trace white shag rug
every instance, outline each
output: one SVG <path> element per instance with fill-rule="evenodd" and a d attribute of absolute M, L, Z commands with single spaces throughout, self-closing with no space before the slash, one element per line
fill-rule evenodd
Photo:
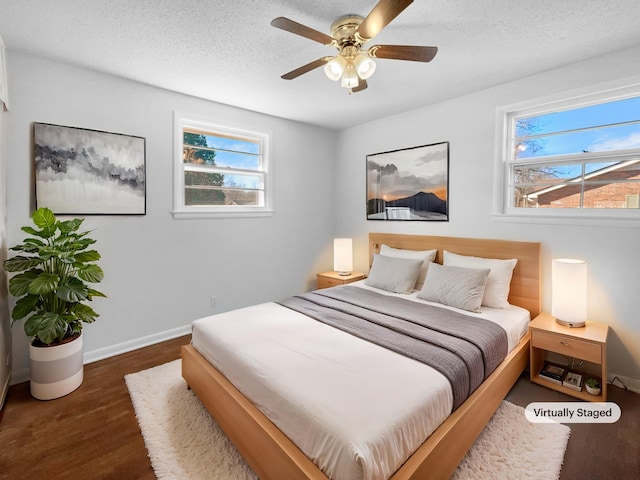
<path fill-rule="evenodd" d="M 189 390 L 181 376 L 181 361 L 177 360 L 150 369 L 124 376 L 156 478 L 163 480 L 254 480 L 256 476 L 194 394 Z M 506 480 L 558 480 L 570 432 L 569 426 L 558 424 L 529 423 L 522 408 L 504 400 L 460 465 L 452 478 L 456 480 Z"/>

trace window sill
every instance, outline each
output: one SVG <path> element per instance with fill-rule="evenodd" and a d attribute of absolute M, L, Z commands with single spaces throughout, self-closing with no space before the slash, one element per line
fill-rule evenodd
<path fill-rule="evenodd" d="M 225 212 L 203 211 L 173 211 L 172 213 L 174 220 L 187 219 L 202 219 L 225 218 L 245 218 L 266 217 L 270 217 L 274 215 L 273 210 L 262 210 L 260 211 L 241 211 Z"/>
<path fill-rule="evenodd" d="M 560 212 L 556 210 L 554 213 L 544 213 L 532 212 L 522 213 L 493 213 L 492 216 L 493 221 L 501 223 L 540 224 L 572 226 L 587 226 L 633 228 L 640 228 L 640 215 L 633 211 L 634 215 L 613 215 L 601 214 L 597 215 L 592 213 L 580 215 L 575 212 Z"/>

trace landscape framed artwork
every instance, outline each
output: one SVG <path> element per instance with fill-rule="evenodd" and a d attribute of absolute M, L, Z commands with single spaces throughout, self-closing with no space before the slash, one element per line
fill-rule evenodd
<path fill-rule="evenodd" d="M 367 155 L 367 189 L 366 210 L 367 220 L 434 221 L 449 221 L 448 198 L 449 166 L 449 141 L 426 145 Z"/>
<path fill-rule="evenodd" d="M 43 123 L 34 123 L 34 153 L 36 192 L 36 207 L 47 207 L 58 215 L 146 215 L 146 143 L 143 137 Z"/>

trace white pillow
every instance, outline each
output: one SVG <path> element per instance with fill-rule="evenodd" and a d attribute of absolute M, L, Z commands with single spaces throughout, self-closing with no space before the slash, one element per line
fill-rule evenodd
<path fill-rule="evenodd" d="M 474 312 L 479 312 L 490 269 L 475 269 L 440 265 L 436 263 L 430 267 L 422 290 L 417 294 L 418 298 Z"/>
<path fill-rule="evenodd" d="M 407 294 L 412 293 L 423 261 L 418 259 L 399 258 L 374 254 L 372 266 L 368 276 L 364 283 L 373 287 L 396 293 L 403 293 Z"/>
<path fill-rule="evenodd" d="M 443 265 L 463 267 L 466 268 L 489 268 L 490 271 L 484 293 L 482 304 L 489 307 L 505 309 L 509 307 L 508 299 L 513 271 L 518 259 L 501 260 L 461 255 L 446 251 L 443 252 Z"/>
<path fill-rule="evenodd" d="M 393 248 L 383 244 L 381 245 L 380 254 L 382 255 L 401 258 L 411 258 L 424 260 L 417 280 L 416 279 L 415 289 L 421 289 L 424 283 L 429 266 L 430 263 L 434 262 L 437 253 L 437 249 L 435 250 L 419 251 Z"/>

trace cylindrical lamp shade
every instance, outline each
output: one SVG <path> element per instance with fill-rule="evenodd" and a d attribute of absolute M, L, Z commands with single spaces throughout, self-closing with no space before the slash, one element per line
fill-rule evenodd
<path fill-rule="evenodd" d="M 338 272 L 343 275 L 349 275 L 353 268 L 352 239 L 350 238 L 334 238 L 334 271 Z"/>
<path fill-rule="evenodd" d="M 583 327 L 587 318 L 587 265 L 586 261 L 577 259 L 554 259 L 552 263 L 552 309 L 551 313 L 558 323 L 572 327 Z"/>

